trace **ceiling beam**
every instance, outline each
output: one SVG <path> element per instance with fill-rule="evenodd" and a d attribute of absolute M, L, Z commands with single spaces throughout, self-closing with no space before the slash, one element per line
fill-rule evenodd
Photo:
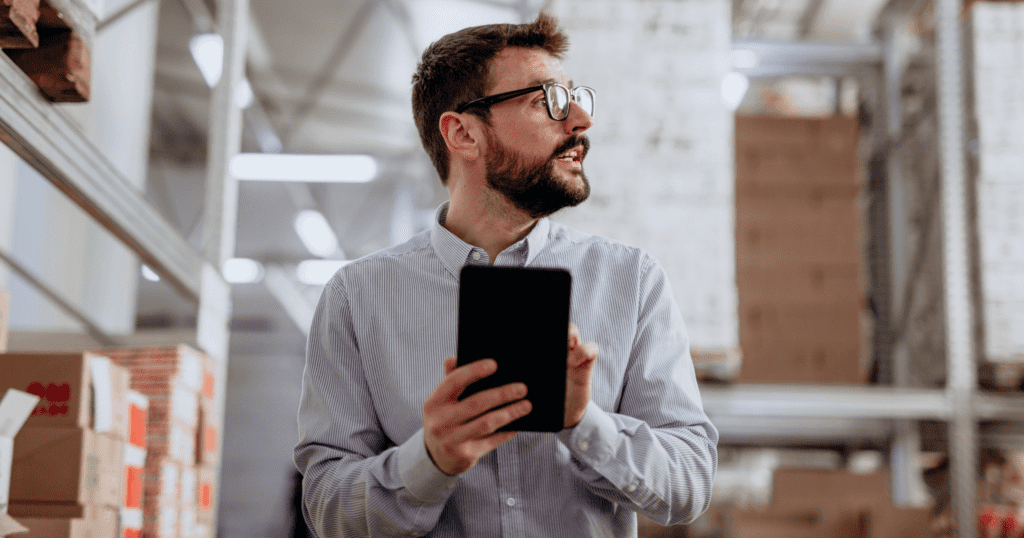
<path fill-rule="evenodd" d="M 326 62 L 322 65 L 317 74 L 304 93 L 302 99 L 293 111 L 289 120 L 281 135 L 284 145 L 288 147 L 297 130 L 306 120 L 319 100 L 340 66 L 350 54 L 377 5 L 374 0 L 366 0 L 360 6 L 346 28 L 341 34 Z"/>

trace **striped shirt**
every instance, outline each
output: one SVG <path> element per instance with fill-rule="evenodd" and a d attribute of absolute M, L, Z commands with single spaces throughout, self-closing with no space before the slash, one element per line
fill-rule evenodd
<path fill-rule="evenodd" d="M 595 236 L 582 234 L 543 218 L 526 237 L 497 255 L 495 266 L 563 267 L 573 274 L 570 320 L 579 327 L 583 341 L 596 341 L 600 351 L 592 377 L 592 399 L 580 424 L 557 433 L 521 432 L 460 475 L 449 477 L 436 468 L 426 451 L 422 423 L 423 403 L 443 378 L 443 359 L 456 354 L 459 275 L 464 264 L 489 264 L 487 253 L 460 240 L 443 226 L 448 204 L 440 206 L 434 226 L 404 243 L 345 265 L 325 286 L 310 330 L 298 418 L 300 439 L 293 455 L 303 478 L 303 515 L 316 536 L 575 537 L 636 537 L 638 512 L 662 524 L 688 523 L 707 508 L 717 465 L 717 432 L 703 411 L 683 321 L 662 268 L 643 250 Z"/>

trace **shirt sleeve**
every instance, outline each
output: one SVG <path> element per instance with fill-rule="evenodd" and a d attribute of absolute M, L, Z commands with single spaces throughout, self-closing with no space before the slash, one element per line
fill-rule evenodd
<path fill-rule="evenodd" d="M 629 507 L 663 525 L 687 524 L 705 511 L 710 503 L 713 479 L 717 469 L 717 451 L 718 433 L 704 412 L 689 351 L 689 342 L 681 316 L 663 269 L 649 257 L 641 275 L 636 334 L 631 349 L 619 408 L 611 413 L 590 402 L 583 419 L 576 427 L 559 432 L 558 437 L 571 453 L 574 473 L 596 495 Z"/>
<path fill-rule="evenodd" d="M 416 536 L 426 534 L 435 527 L 446 502 L 460 479 L 444 474 L 434 465 L 426 451 L 422 429 L 398 446 L 381 429 L 364 373 L 349 302 L 341 276 L 336 276 L 326 287 L 315 312 L 308 341 L 298 417 L 299 441 L 294 452 L 295 465 L 303 475 L 303 515 L 309 528 L 320 538 L 348 536 Z"/>

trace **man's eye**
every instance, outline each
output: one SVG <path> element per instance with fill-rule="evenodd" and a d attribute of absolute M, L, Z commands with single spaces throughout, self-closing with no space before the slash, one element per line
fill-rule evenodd
<path fill-rule="evenodd" d="M 534 106 L 542 107 L 545 106 L 545 101 L 543 97 L 536 99 L 533 103 Z"/>

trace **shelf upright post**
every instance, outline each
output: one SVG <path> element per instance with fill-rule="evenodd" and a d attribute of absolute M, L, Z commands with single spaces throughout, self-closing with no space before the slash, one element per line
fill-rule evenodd
<path fill-rule="evenodd" d="M 904 299 L 910 270 L 906 245 L 908 222 L 906 191 L 907 187 L 903 174 L 906 153 L 899 142 L 903 130 L 902 87 L 904 72 L 909 61 L 909 51 L 901 45 L 901 33 L 906 32 L 907 14 L 905 4 L 893 3 L 881 15 L 880 22 L 883 39 L 882 89 L 881 98 L 884 103 L 885 133 L 883 147 L 888 213 L 888 246 L 889 307 L 887 332 L 890 344 L 885 350 L 891 373 L 891 380 L 896 387 L 905 388 L 911 385 L 909 341 L 899 328 L 910 306 Z M 926 505 L 928 496 L 921 472 L 920 457 L 921 439 L 919 425 L 915 420 L 903 419 L 894 422 L 894 435 L 890 450 L 890 475 L 892 500 L 896 505 L 918 507 Z"/>
<path fill-rule="evenodd" d="M 197 343 L 217 362 L 216 389 L 216 409 L 222 423 L 218 425 L 222 433 L 225 402 L 231 308 L 230 289 L 221 272 L 224 262 L 234 255 L 236 236 L 238 193 L 237 180 L 230 175 L 228 166 L 232 157 L 239 152 L 241 144 L 242 115 L 235 98 L 236 92 L 242 81 L 247 40 L 248 0 L 216 0 L 216 27 L 222 37 L 224 46 L 222 75 L 213 90 L 210 108 L 205 213 L 203 233 L 203 256 L 205 260 L 197 325 Z M 219 509 L 220 494 L 213 498 L 214 530 Z M 222 434 L 218 439 L 218 451 L 222 452 L 223 438 Z M 221 457 L 217 463 L 216 476 L 220 476 Z"/>
<path fill-rule="evenodd" d="M 966 180 L 964 126 L 965 108 L 961 16 L 963 0 L 938 0 L 934 3 L 936 36 L 941 211 L 943 230 L 943 281 L 944 287 L 947 363 L 947 395 L 950 400 L 952 413 L 949 424 L 950 481 L 953 507 L 959 538 L 974 538 L 977 534 L 977 483 L 978 426 L 974 406 L 977 378 L 974 354 L 973 311 L 969 283 L 970 269 L 967 216 L 968 184 Z"/>

